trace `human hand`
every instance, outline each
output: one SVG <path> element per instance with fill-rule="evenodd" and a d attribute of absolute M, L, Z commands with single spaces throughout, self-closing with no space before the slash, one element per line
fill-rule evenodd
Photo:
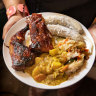
<path fill-rule="evenodd" d="M 91 69 L 87 75 L 89 78 L 96 80 L 96 63 L 94 63 L 94 66 Z M 88 29 L 91 34 L 94 40 L 94 43 L 95 43 L 95 48 L 96 48 L 96 24 L 93 25 Z M 95 52 L 95 60 L 96 60 L 96 52 Z M 95 50 L 96 50 L 96 49 Z"/>
<path fill-rule="evenodd" d="M 10 18 L 5 25 L 3 29 L 3 34 L 2 38 L 4 39 L 6 35 L 6 34 L 11 27 L 19 20 L 24 17 L 20 14 L 15 14 L 17 15 L 14 15 L 11 17 Z"/>
<path fill-rule="evenodd" d="M 96 47 L 96 24 L 95 24 L 90 27 L 88 28 L 90 29 L 88 29 L 92 36 L 95 44 L 95 49 Z"/>

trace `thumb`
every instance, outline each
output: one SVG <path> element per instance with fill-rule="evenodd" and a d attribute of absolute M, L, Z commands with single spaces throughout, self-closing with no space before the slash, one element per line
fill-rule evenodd
<path fill-rule="evenodd" d="M 3 34 L 2 38 L 4 39 L 6 34 L 7 34 L 8 31 L 12 26 L 13 25 L 17 22 L 7 22 L 4 27 L 3 30 Z"/>
<path fill-rule="evenodd" d="M 9 30 L 16 22 L 22 18 L 21 16 L 16 17 L 16 16 L 12 17 L 11 17 L 5 25 L 3 29 L 3 34 L 2 38 L 4 39 L 6 35 L 6 34 Z"/>

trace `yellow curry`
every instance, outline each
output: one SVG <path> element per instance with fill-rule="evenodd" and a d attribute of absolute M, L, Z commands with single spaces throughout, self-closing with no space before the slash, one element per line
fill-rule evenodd
<path fill-rule="evenodd" d="M 80 41 L 78 42 L 77 42 L 73 40 L 68 38 L 64 38 L 53 36 L 52 43 L 54 47 L 54 49 L 50 50 L 49 53 L 43 53 L 38 57 L 35 58 L 35 63 L 32 67 L 26 68 L 25 72 L 29 73 L 34 79 L 36 81 L 40 83 L 41 83 L 53 86 L 57 85 L 67 80 L 68 79 L 70 75 L 74 73 L 84 65 L 84 61 L 87 57 L 88 58 L 89 53 L 87 49 L 86 50 L 86 45 L 85 43 Z"/>

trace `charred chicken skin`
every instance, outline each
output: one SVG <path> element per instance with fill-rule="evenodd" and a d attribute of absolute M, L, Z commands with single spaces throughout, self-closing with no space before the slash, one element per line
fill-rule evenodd
<path fill-rule="evenodd" d="M 12 37 L 10 41 L 9 50 L 11 56 L 12 62 L 12 66 L 15 70 L 20 71 L 24 70 L 27 67 L 32 65 L 35 59 L 36 53 L 37 52 L 49 52 L 49 50 L 53 48 L 51 40 L 51 36 L 52 37 L 45 24 L 44 18 L 43 18 L 41 14 L 39 14 L 33 13 L 32 16 L 27 18 L 27 26 L 25 28 L 18 32 L 13 36 Z M 25 39 L 25 35 L 27 30 L 30 30 L 30 35 L 32 44 L 28 47 L 23 44 L 23 42 Z"/>
<path fill-rule="evenodd" d="M 10 41 L 9 51 L 11 56 L 12 62 L 12 66 L 15 70 L 19 71 L 23 70 L 22 71 L 27 67 L 32 65 L 34 61 L 35 57 L 35 54 L 31 52 L 31 50 L 27 47 L 23 45 L 23 42 L 25 38 L 25 34 L 28 29 L 28 27 L 26 27 L 20 31 L 13 36 Z"/>
<path fill-rule="evenodd" d="M 41 14 L 39 14 L 33 13 L 31 17 L 28 18 L 27 23 L 29 24 L 30 34 L 31 39 L 32 43 L 30 46 L 31 49 L 36 51 L 45 52 L 49 52 L 49 50 L 53 48 L 51 40 L 52 37 L 51 34 L 47 28 L 45 24 L 45 21 Z"/>

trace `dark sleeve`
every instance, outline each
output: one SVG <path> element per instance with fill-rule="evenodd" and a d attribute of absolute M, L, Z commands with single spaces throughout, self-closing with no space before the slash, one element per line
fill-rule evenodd
<path fill-rule="evenodd" d="M 93 0 L 83 5 L 78 6 L 70 9 L 68 10 L 63 11 L 65 12 L 61 12 L 72 17 L 76 19 L 86 26 L 87 28 L 91 26 L 89 25 L 91 25 L 93 21 L 96 16 L 96 0 Z"/>
<path fill-rule="evenodd" d="M 29 10 L 29 12 L 30 14 L 35 13 L 36 9 L 36 1 L 34 0 L 25 0 L 27 6 Z"/>

